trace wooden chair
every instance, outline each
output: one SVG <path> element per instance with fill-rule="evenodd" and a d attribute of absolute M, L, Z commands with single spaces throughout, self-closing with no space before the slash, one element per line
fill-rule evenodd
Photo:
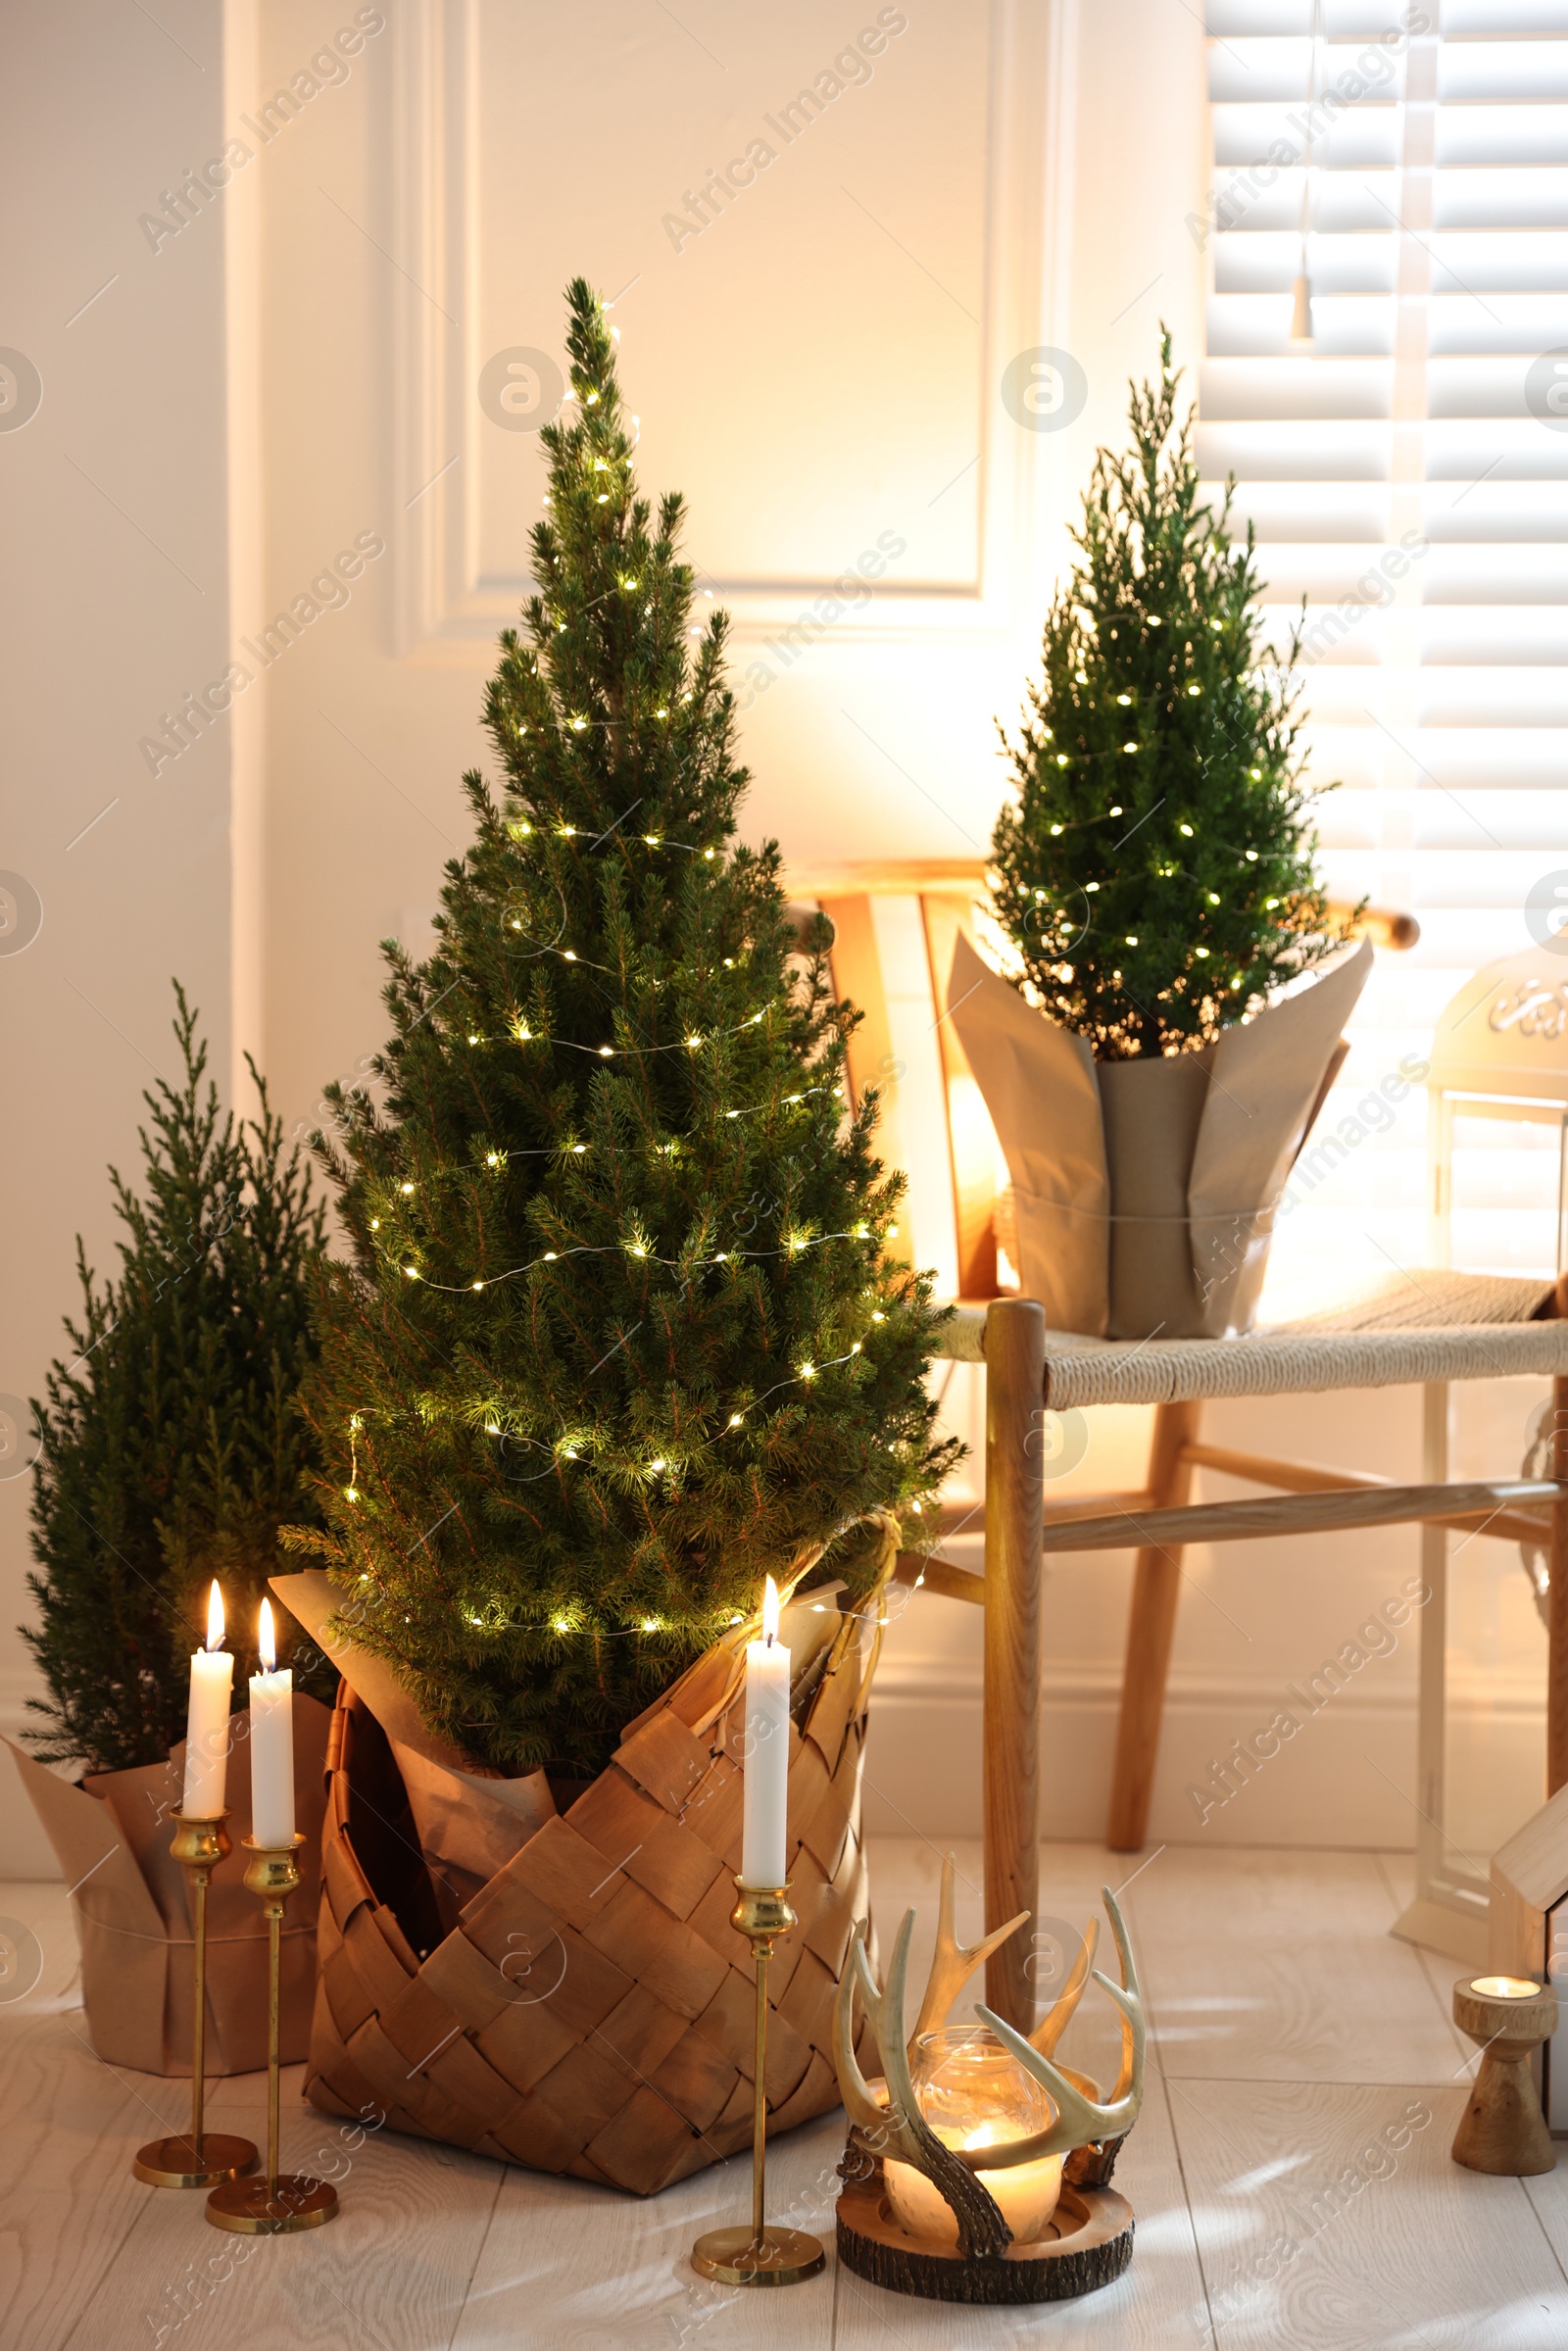
<path fill-rule="evenodd" d="M 996 1143 L 944 1001 L 955 936 L 971 922 L 984 871 L 979 862 L 792 870 L 792 895 L 820 905 L 835 924 L 834 981 L 866 1014 L 849 1051 L 854 1094 L 899 1071 L 878 934 L 889 929 L 879 899 L 917 902 L 947 1110 L 943 1123 L 956 1241 L 958 1303 L 942 1354 L 986 1367 L 983 1576 L 938 1560 L 900 1562 L 904 1581 L 984 1607 L 984 1800 L 986 1926 L 1037 1907 L 1040 1794 L 1041 1562 L 1045 1551 L 1137 1550 L 1106 1842 L 1129 1852 L 1145 1839 L 1186 1544 L 1415 1523 L 1544 1543 L 1551 1565 L 1547 1754 L 1548 1793 L 1568 1782 L 1568 1278 L 1544 1299 L 1539 1282 L 1424 1273 L 1420 1289 L 1342 1316 L 1271 1328 L 1236 1341 L 1106 1342 L 1049 1332 L 1038 1300 L 997 1295 Z M 1450 1483 L 1441 1474 L 1418 1486 L 1205 1444 L 1200 1433 L 1202 1403 L 1223 1397 L 1438 1383 L 1517 1373 L 1551 1375 L 1556 1414 L 1552 1479 Z M 1112 1401 L 1154 1406 L 1146 1485 L 1138 1490 L 1046 1500 L 1041 1415 Z M 988 2002 L 1020 2027 L 1034 2020 L 1027 1952 L 1014 1937 L 987 1962 Z M 1263 1498 L 1195 1506 L 1189 1498 L 1195 1469 L 1207 1468 L 1267 1490 Z M 915 1150 L 896 1094 L 882 1131 L 883 1155 L 908 1169 Z M 1410 916 L 1373 912 L 1364 926 L 1385 945 L 1405 948 L 1420 934 Z"/>

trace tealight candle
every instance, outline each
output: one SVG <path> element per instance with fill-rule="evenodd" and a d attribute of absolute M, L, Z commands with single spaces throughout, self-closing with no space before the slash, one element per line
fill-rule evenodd
<path fill-rule="evenodd" d="M 249 1678 L 250 1700 L 253 1842 L 262 1847 L 278 1851 L 292 1846 L 295 1833 L 292 1723 L 292 1675 L 290 1669 L 275 1670 L 275 1648 L 270 1604 L 266 1598 L 261 1603 L 258 1647 L 264 1671 Z"/>
<path fill-rule="evenodd" d="M 232 1655 L 223 1648 L 224 1619 L 220 1591 L 216 1579 L 211 1586 L 206 1647 L 191 1653 L 185 1761 L 181 1808 L 187 1819 L 215 1820 L 224 1811 L 233 1664 Z"/>
<path fill-rule="evenodd" d="M 921 2035 L 910 2077 L 921 2115 L 945 2145 L 967 2152 L 1031 2137 L 1049 2128 L 1055 2110 L 1048 2094 L 989 2032 L 955 2027 Z M 1031 2244 L 1044 2235 L 1058 2201 L 1064 2156 L 1056 2153 L 1031 2163 L 978 2172 L 979 2180 L 998 2204 L 1016 2243 Z M 884 2187 L 893 2214 L 906 2233 L 931 2244 L 956 2245 L 957 2220 L 933 2182 L 913 2167 L 890 2156 L 884 2160 Z"/>
<path fill-rule="evenodd" d="M 761 1639 L 748 1643 L 746 1654 L 746 1695 L 741 1885 L 750 1888 L 781 1889 L 786 1882 L 787 1787 L 789 1748 L 791 1651 L 778 1641 L 779 1598 L 772 1577 L 765 1579 Z"/>
<path fill-rule="evenodd" d="M 1033 2244 L 1044 2234 L 1058 2202 L 1064 2156 L 1058 2155 L 997 2171 L 979 2171 L 976 2178 L 998 2204 L 1016 2243 Z M 893 2213 L 906 2233 L 930 2244 L 956 2245 L 959 2235 L 956 2217 L 932 2181 L 909 2165 L 891 2157 L 884 2160 L 884 2186 Z M 936 2134 L 946 2144 L 967 2150 L 1026 2135 L 1016 2127 L 993 2127 L 960 2138 L 949 2128 L 937 2126 Z"/>

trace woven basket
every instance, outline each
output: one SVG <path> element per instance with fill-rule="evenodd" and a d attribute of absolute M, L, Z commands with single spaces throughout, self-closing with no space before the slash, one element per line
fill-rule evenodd
<path fill-rule="evenodd" d="M 425 1865 L 398 1768 L 376 1717 L 343 1684 L 328 1749 L 318 1983 L 306 2091 L 313 2104 L 337 2115 L 382 2112 L 391 2127 L 523 2165 L 649 2194 L 744 2147 L 752 2136 L 755 1994 L 750 1944 L 729 1924 L 741 1852 L 743 1697 L 737 1649 L 727 1642 L 710 1651 L 627 1731 L 612 1761 L 568 1807 L 549 1820 L 461 1909 Z M 874 1653 L 862 1660 L 858 1619 L 828 1616 L 829 1639 L 795 1679 L 789 1763 L 790 1881 L 799 1926 L 774 1948 L 767 2056 L 769 2131 L 783 2131 L 839 2103 L 830 2040 L 836 1984 L 855 1923 L 868 1912 L 859 1817 L 861 1756 Z"/>

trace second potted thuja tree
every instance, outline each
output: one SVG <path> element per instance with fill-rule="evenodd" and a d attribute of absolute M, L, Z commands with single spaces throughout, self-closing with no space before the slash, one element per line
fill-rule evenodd
<path fill-rule="evenodd" d="M 1277 1200 L 1340 1053 L 1339 1036 L 1370 969 L 1370 945 L 1344 955 L 1350 929 L 1333 920 L 1318 882 L 1291 671 L 1262 641 L 1252 533 L 1232 542 L 1229 489 L 1217 514 L 1203 502 L 1166 334 L 1158 382 L 1131 392 L 1131 451 L 1098 452 L 1075 542 L 1079 555 L 1045 622 L 1042 670 L 1020 737 L 1007 745 L 1015 786 L 993 839 L 992 905 L 1009 948 L 1004 978 L 960 942 L 949 1001 L 1008 1158 L 1019 1277 L 1055 1326 L 1102 1337 L 1222 1336 L 1248 1328 L 1255 1312 Z M 1278 995 L 1328 962 L 1310 986 Z"/>
<path fill-rule="evenodd" d="M 825 924 L 799 954 L 773 847 L 737 844 L 741 793 L 722 612 L 696 623 L 677 497 L 639 498 L 611 325 L 581 280 L 569 290 L 570 408 L 541 435 L 551 470 L 524 632 L 506 635 L 485 710 L 500 789 L 468 776 L 474 844 L 449 866 L 434 955 L 418 965 L 392 949 L 384 1106 L 336 1096 L 341 1141 L 324 1151 L 352 1253 L 323 1276 L 320 1361 L 305 1388 L 326 1527 L 293 1539 L 322 1569 L 281 1584 L 307 1621 L 323 1622 L 357 1699 L 334 1781 L 341 1862 L 320 1917 L 325 1958 L 310 2094 L 351 2113 L 373 2095 L 394 2123 L 531 2164 L 648 2190 L 743 2143 L 751 2131 L 751 1998 L 730 1915 L 739 1857 L 739 1671 L 767 1575 L 793 1597 L 789 1860 L 801 1921 L 767 2070 L 775 2123 L 803 2119 L 837 2100 L 826 2048 L 834 1979 L 863 1895 L 857 1820 L 867 1670 L 906 1508 L 911 1529 L 951 1462 L 922 1381 L 939 1320 L 927 1288 L 890 1250 L 902 1184 L 872 1154 L 873 1106 L 847 1113 L 842 1083 L 850 1012 L 828 986 Z"/>

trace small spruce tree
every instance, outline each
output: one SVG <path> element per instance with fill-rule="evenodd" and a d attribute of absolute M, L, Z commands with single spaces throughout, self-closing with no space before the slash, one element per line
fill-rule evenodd
<path fill-rule="evenodd" d="M 323 1209 L 311 1203 L 309 1166 L 285 1140 L 258 1076 L 262 1115 L 248 1125 L 221 1111 L 193 1011 L 176 982 L 176 1034 L 184 1083 L 148 1092 L 142 1195 L 110 1170 L 120 1221 L 120 1275 L 99 1285 L 77 1241 L 83 1320 L 65 1325 L 74 1354 L 50 1368 L 46 1401 L 32 1405 L 39 1450 L 31 1508 L 38 1572 L 27 1577 L 41 1622 L 23 1631 L 47 1680 L 50 1697 L 27 1701 L 43 1725 L 25 1735 L 41 1757 L 109 1770 L 162 1761 L 185 1732 L 190 1651 L 204 1641 L 210 1580 L 223 1585 L 237 1706 L 244 1707 L 260 1601 L 277 1566 L 277 1522 L 314 1511 L 307 1480 L 312 1441 L 293 1398 L 311 1354 L 310 1275 L 322 1244 Z M 293 1655 L 292 1621 L 279 1613 L 280 1661 L 295 1664 L 298 1685 L 329 1699 L 337 1675 L 313 1651 Z"/>
<path fill-rule="evenodd" d="M 1191 449 L 1193 415 L 1178 426 L 1171 337 L 1162 331 L 1160 381 L 1131 393 L 1132 452 L 1098 451 L 1075 542 L 1080 558 L 1050 609 L 1043 635 L 1044 677 L 1028 691 L 1031 714 L 1010 754 L 1018 797 L 1001 812 L 993 842 L 993 906 L 1023 959 L 1017 983 L 1104 1060 L 1197 1049 L 1344 943 L 1313 874 L 1316 843 L 1305 813 L 1318 789 L 1303 783 L 1293 670 L 1300 640 L 1297 629 L 1284 665 L 1260 642 L 1252 524 L 1239 545 L 1229 532 L 1232 484 L 1218 514 L 1199 502 L 1200 475 Z"/>
<path fill-rule="evenodd" d="M 420 966 L 387 943 L 394 1037 L 376 1066 L 385 1104 L 329 1090 L 340 1139 L 321 1143 L 355 1256 L 324 1276 L 321 1357 L 305 1396 L 329 1470 L 318 1489 L 330 1533 L 288 1538 L 325 1560 L 344 1592 L 340 1626 L 391 1663 L 431 1726 L 480 1762 L 506 1769 L 598 1770 L 626 1723 L 814 1543 L 830 1545 L 821 1570 L 863 1592 L 872 1555 L 864 1514 L 917 1503 L 940 1483 L 956 1448 L 934 1443 L 923 1378 L 937 1320 L 926 1284 L 885 1254 L 902 1187 L 871 1154 L 872 1103 L 848 1118 L 841 1090 L 850 1010 L 831 998 L 823 923 L 798 957 L 773 844 L 754 853 L 733 839 L 741 792 L 722 612 L 694 626 L 692 573 L 676 555 L 683 502 L 637 497 L 612 329 L 581 279 L 568 288 L 571 415 L 541 433 L 551 470 L 524 637 L 507 631 L 485 716 L 505 782 L 500 806 L 478 772 L 464 779 L 478 832 L 471 850 L 448 865 L 435 955 Z"/>

